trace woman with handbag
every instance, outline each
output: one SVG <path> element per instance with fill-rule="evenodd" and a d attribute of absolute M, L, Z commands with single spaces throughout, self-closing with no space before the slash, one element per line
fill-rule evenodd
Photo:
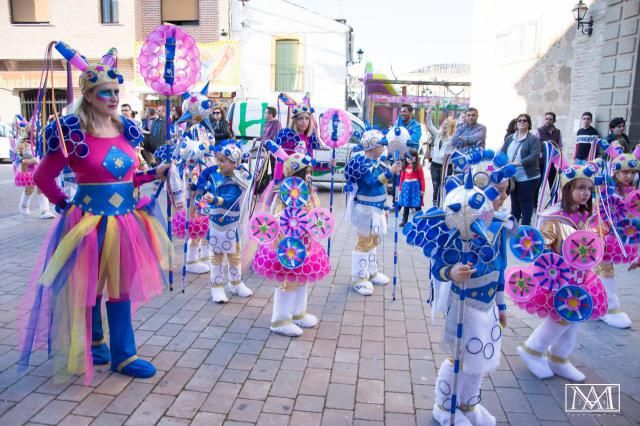
<path fill-rule="evenodd" d="M 511 162 L 517 166 L 517 172 L 510 182 L 511 213 L 521 225 L 530 225 L 533 213 L 535 192 L 540 180 L 540 169 L 538 160 L 541 150 L 540 140 L 531 132 L 531 117 L 527 114 L 520 114 L 516 120 L 517 131 L 505 141 L 501 151 L 507 154 Z"/>

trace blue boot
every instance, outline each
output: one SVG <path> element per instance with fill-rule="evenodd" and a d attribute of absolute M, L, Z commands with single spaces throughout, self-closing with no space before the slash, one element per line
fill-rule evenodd
<path fill-rule="evenodd" d="M 91 349 L 94 365 L 104 365 L 109 363 L 111 358 L 109 348 L 106 343 L 106 339 L 104 338 L 104 334 L 102 322 L 101 303 L 102 297 L 97 297 L 95 306 L 92 309 L 92 344 Z"/>
<path fill-rule="evenodd" d="M 129 376 L 140 378 L 145 378 L 152 377 L 156 372 L 156 368 L 149 362 L 139 358 L 136 353 L 136 345 L 131 320 L 131 301 L 124 301 L 122 302 L 107 302 L 106 304 L 108 321 L 110 330 L 111 356 L 111 370 L 116 371 Z"/>

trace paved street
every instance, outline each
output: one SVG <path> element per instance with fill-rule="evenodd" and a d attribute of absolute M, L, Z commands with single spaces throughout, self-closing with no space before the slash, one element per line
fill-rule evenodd
<path fill-rule="evenodd" d="M 32 218 L 23 218 L 17 214 L 18 191 L 13 185 L 10 165 L 0 165 L 0 233 L 3 237 L 0 252 L 0 425 L 36 424 L 95 425 L 142 424 L 188 424 L 332 425 L 352 424 L 433 425 L 431 418 L 436 370 L 445 356 L 438 347 L 443 321 L 432 324 L 428 305 L 427 264 L 422 254 L 400 243 L 398 300 L 391 300 L 391 286 L 376 288 L 373 296 L 365 298 L 349 290 L 350 256 L 355 234 L 343 220 L 344 196 L 336 197 L 336 234 L 332 242 L 332 275 L 311 288 L 308 310 L 320 318 L 320 325 L 296 339 L 272 335 L 269 330 L 274 284 L 254 276 L 246 276 L 245 283 L 256 292 L 250 299 L 233 298 L 227 305 L 214 305 L 209 299 L 209 275 L 190 276 L 186 293 L 167 291 L 139 310 L 134 323 L 140 356 L 153 361 L 159 371 L 154 378 L 141 380 L 111 373 L 107 367 L 97 367 L 92 385 L 85 388 L 82 377 L 60 384 L 52 381 L 44 355 L 34 356 L 32 367 L 19 377 L 16 370 L 18 335 L 16 321 L 17 306 L 45 234 L 52 222 L 35 218 L 35 201 Z M 531 332 L 539 321 L 510 306 L 509 326 L 504 332 L 501 368 L 483 382 L 483 403 L 502 424 L 525 425 L 547 424 L 614 425 L 639 424 L 640 416 L 640 294 L 637 289 L 640 271 L 616 275 L 623 306 L 634 322 L 632 330 L 616 330 L 599 321 L 581 325 L 574 363 L 587 374 L 587 383 L 621 383 L 621 416 L 566 415 L 564 411 L 564 379 L 539 380 L 530 375 L 516 355 L 516 348 Z M 384 239 L 384 272 L 391 277 L 393 269 L 393 233 Z"/>

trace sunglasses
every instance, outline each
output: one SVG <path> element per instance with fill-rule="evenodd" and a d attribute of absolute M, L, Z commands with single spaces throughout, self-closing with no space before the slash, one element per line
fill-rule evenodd
<path fill-rule="evenodd" d="M 214 110 L 213 115 L 221 115 L 221 112 L 219 111 L 215 111 Z"/>
<path fill-rule="evenodd" d="M 518 119 L 517 122 L 522 123 L 528 123 L 528 120 L 524 119 Z"/>

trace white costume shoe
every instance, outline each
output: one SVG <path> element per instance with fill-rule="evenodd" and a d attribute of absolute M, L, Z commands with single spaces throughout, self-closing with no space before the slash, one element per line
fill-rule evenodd
<path fill-rule="evenodd" d="M 296 337 L 301 335 L 303 331 L 300 327 L 293 323 L 291 314 L 294 308 L 296 292 L 292 291 L 284 291 L 276 287 L 274 294 L 273 310 L 270 330 L 275 333 L 291 337 Z"/>
<path fill-rule="evenodd" d="M 352 286 L 355 291 L 364 296 L 369 296 L 373 294 L 373 284 L 369 281 L 368 260 L 369 253 L 365 253 L 353 250 L 352 255 Z"/>
<path fill-rule="evenodd" d="M 209 272 L 210 270 L 208 265 L 200 261 L 199 244 L 193 240 L 189 240 L 187 250 L 187 262 L 186 271 L 192 273 L 197 274 L 201 274 Z"/>
<path fill-rule="evenodd" d="M 229 284 L 227 287 L 231 295 L 235 295 L 240 297 L 245 298 L 249 297 L 253 295 L 253 292 L 244 284 L 245 283 L 241 281 L 237 284 Z"/>
<path fill-rule="evenodd" d="M 387 285 L 390 281 L 389 277 L 379 271 L 377 259 L 376 248 L 375 248 L 368 252 L 368 263 L 369 281 L 374 285 Z"/>
<path fill-rule="evenodd" d="M 29 207 L 31 199 L 33 195 L 34 194 L 28 195 L 23 191 L 21 195 L 19 206 L 19 210 L 20 214 L 27 216 L 31 215 L 30 214 L 30 207 Z"/>
<path fill-rule="evenodd" d="M 577 382 L 581 382 L 585 379 L 586 375 L 576 368 L 568 359 L 564 359 L 550 355 L 549 357 L 548 364 L 553 373 L 570 381 Z"/>
<path fill-rule="evenodd" d="M 211 291 L 212 301 L 215 303 L 228 303 L 228 298 L 225 292 L 224 283 L 225 280 L 223 275 L 224 267 L 223 265 L 212 265 L 211 270 Z"/>
<path fill-rule="evenodd" d="M 438 404 L 434 404 L 432 412 L 432 416 L 435 421 L 442 426 L 450 426 L 450 412 L 439 405 Z M 471 426 L 473 425 L 460 409 L 456 409 L 455 416 L 455 422 L 454 422 L 456 426 Z"/>
<path fill-rule="evenodd" d="M 307 285 L 300 285 L 295 292 L 295 306 L 294 312 L 297 312 L 292 317 L 293 322 L 298 326 L 304 328 L 311 328 L 317 325 L 318 321 L 317 317 L 313 315 L 306 312 L 307 307 L 308 291 Z"/>
<path fill-rule="evenodd" d="M 531 373 L 540 379 L 546 379 L 551 377 L 555 374 L 550 367 L 546 357 L 542 354 L 536 353 L 524 345 L 517 347 L 517 352 Z"/>
<path fill-rule="evenodd" d="M 607 313 L 602 319 L 605 323 L 613 327 L 623 329 L 630 328 L 632 323 L 628 315 L 624 312 L 620 311 L 617 311 L 612 313 Z"/>
<path fill-rule="evenodd" d="M 496 426 L 496 418 L 484 407 L 480 404 L 477 404 L 470 410 L 463 413 L 472 425 L 492 426 Z M 457 419 L 455 424 L 458 424 Z"/>
<path fill-rule="evenodd" d="M 50 210 L 49 200 L 48 200 L 44 194 L 38 194 L 38 198 L 40 213 L 40 218 L 43 219 L 51 219 L 55 218 L 55 216 Z"/>

